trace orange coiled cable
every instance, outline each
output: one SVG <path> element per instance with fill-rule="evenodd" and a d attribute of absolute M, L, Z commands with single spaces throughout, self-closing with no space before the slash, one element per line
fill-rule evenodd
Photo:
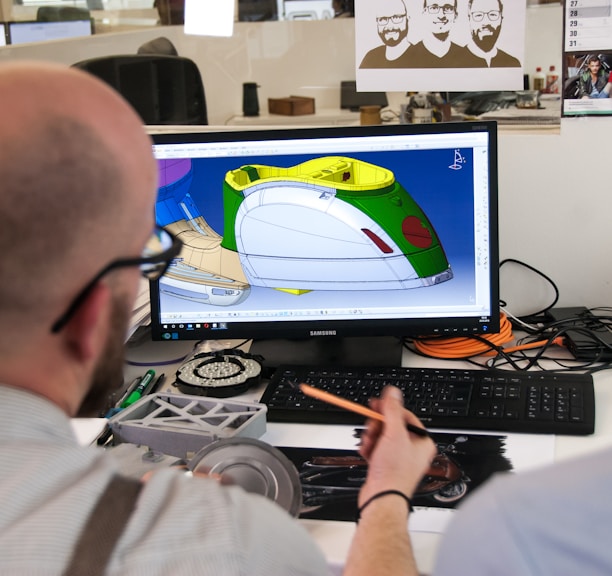
<path fill-rule="evenodd" d="M 450 359 L 468 358 L 472 356 L 489 355 L 495 355 L 498 353 L 490 346 L 478 339 L 467 337 L 431 337 L 433 338 L 419 339 L 414 341 L 415 348 L 421 353 L 427 356 L 439 358 Z M 501 347 L 505 344 L 514 340 L 514 336 L 512 332 L 512 326 L 506 315 L 502 313 L 500 321 L 500 332 L 483 335 L 480 338 L 487 341 L 493 346 Z"/>

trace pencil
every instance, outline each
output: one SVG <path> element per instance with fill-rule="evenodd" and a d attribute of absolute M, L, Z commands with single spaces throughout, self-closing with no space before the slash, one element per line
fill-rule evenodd
<path fill-rule="evenodd" d="M 340 397 L 306 384 L 295 384 L 303 394 L 310 397 L 359 414 L 363 416 L 384 422 L 385 420 L 383 415 L 367 407 L 352 401 Z M 408 430 L 422 437 L 426 437 L 430 436 L 429 431 L 424 428 L 408 423 L 406 425 Z"/>

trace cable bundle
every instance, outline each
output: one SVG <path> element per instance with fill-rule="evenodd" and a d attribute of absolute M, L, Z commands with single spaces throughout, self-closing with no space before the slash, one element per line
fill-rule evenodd
<path fill-rule="evenodd" d="M 498 353 L 496 349 L 513 340 L 512 326 L 506 315 L 502 313 L 500 321 L 500 332 L 481 336 L 457 337 L 442 337 L 420 338 L 414 340 L 414 345 L 417 351 L 427 356 L 448 359 L 455 359 L 468 358 L 472 356 L 487 355 L 494 355 Z"/>

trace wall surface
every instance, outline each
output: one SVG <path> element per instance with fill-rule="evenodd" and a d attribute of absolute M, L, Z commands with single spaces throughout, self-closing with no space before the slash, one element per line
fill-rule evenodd
<path fill-rule="evenodd" d="M 612 306 L 612 197 L 605 173 L 610 161 L 610 132 L 612 128 L 612 118 L 592 118 L 562 118 L 560 134 L 527 135 L 500 133 L 499 165 L 501 258 L 514 258 L 528 263 L 549 276 L 559 287 L 561 305 Z M 501 296 L 510 303 L 510 310 L 516 313 L 531 312 L 548 303 L 553 295 L 547 284 L 533 274 L 513 265 L 501 267 Z"/>
<path fill-rule="evenodd" d="M 560 133 L 534 133 L 499 128 L 500 257 L 521 260 L 542 271 L 556 283 L 560 291 L 560 305 L 612 306 L 612 237 L 609 220 L 612 213 L 612 197 L 605 174 L 609 161 L 609 140 L 612 133 L 612 118 L 568 118 L 561 121 Z M 294 21 L 236 24 L 233 38 L 208 38 L 185 36 L 180 28 L 167 27 L 46 43 L 44 47 L 35 45 L 0 48 L 0 59 L 38 58 L 70 64 L 81 59 L 112 53 L 134 53 L 143 42 L 163 34 L 174 42 L 180 54 L 196 60 L 204 79 L 211 124 L 223 125 L 242 110 L 242 82 L 259 83 L 260 107 L 265 110 L 268 97 L 296 95 L 315 97 L 318 109 L 338 107 L 340 81 L 354 78 L 354 36 L 351 19 L 314 22 Z M 560 65 L 561 38 L 559 6 L 536 6 L 528 25 L 526 70 L 536 66 Z M 501 274 L 501 294 L 514 314 L 535 312 L 552 301 L 553 293 L 548 284 L 536 275 L 518 266 L 504 265 Z"/>

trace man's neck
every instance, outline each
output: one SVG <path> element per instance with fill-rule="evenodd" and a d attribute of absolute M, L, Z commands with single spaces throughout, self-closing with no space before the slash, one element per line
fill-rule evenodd
<path fill-rule="evenodd" d="M 32 393 L 45 398 L 56 405 L 69 416 L 74 416 L 81 402 L 85 392 L 82 382 L 88 380 L 88 376 L 80 372 L 75 373 L 73 368 L 65 363 L 58 360 L 57 355 L 53 353 L 53 347 L 47 344 L 45 352 L 35 342 L 33 349 L 41 351 L 37 354 L 36 361 L 32 363 L 28 348 L 25 352 L 15 349 L 9 357 L 11 361 L 4 361 L 0 370 L 0 381 L 7 385 Z"/>
<path fill-rule="evenodd" d="M 492 58 L 496 56 L 498 51 L 495 46 L 488 52 L 484 51 L 479 47 L 471 40 L 468 44 L 468 48 L 471 52 L 477 56 L 486 60 L 488 66 L 490 66 Z"/>
<path fill-rule="evenodd" d="M 441 40 L 437 37 L 430 36 L 423 39 L 423 43 L 427 50 L 433 54 L 439 57 L 445 56 L 448 52 L 450 48 L 451 43 L 447 35 L 445 40 Z"/>
<path fill-rule="evenodd" d="M 398 59 L 406 50 L 410 45 L 410 44 L 405 37 L 400 43 L 395 46 L 386 46 L 385 55 L 386 59 L 392 61 Z"/>

